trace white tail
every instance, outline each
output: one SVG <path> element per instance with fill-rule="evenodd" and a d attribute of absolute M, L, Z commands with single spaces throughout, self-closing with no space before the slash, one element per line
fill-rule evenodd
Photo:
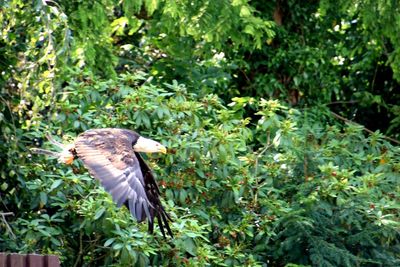
<path fill-rule="evenodd" d="M 60 155 L 60 153 L 58 152 L 51 151 L 43 149 L 37 148 L 32 148 L 29 150 L 36 154 L 41 154 L 49 156 L 58 158 Z"/>
<path fill-rule="evenodd" d="M 63 150 L 60 152 L 47 150 L 39 148 L 33 148 L 29 149 L 34 153 L 37 154 L 41 154 L 57 158 L 59 162 L 67 164 L 72 164 L 74 157 L 74 155 L 72 151 L 74 150 L 74 146 L 73 144 L 69 144 L 65 145 L 55 140 L 50 134 L 46 133 L 46 138 L 54 145 L 58 148 Z"/>

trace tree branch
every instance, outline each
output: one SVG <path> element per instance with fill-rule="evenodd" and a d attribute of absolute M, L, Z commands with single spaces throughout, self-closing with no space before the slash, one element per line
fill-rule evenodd
<path fill-rule="evenodd" d="M 8 216 L 14 216 L 14 213 L 12 212 L 0 212 L 0 215 L 2 220 L 6 226 L 6 227 L 13 239 L 16 239 L 16 237 L 12 230 L 12 229 L 8 223 L 5 217 Z"/>
<path fill-rule="evenodd" d="M 351 100 L 349 101 L 336 101 L 328 103 L 325 105 L 329 105 L 342 104 L 352 104 L 360 102 L 356 100 Z"/>
<path fill-rule="evenodd" d="M 371 134 L 374 134 L 374 131 L 373 131 L 358 123 L 352 121 L 332 111 L 330 111 L 333 116 L 339 119 L 348 123 L 351 123 L 356 124 L 362 126 L 365 131 Z M 383 135 L 383 139 L 387 140 L 394 143 L 398 145 L 400 145 L 400 141 L 397 140 L 393 138 Z"/>
<path fill-rule="evenodd" d="M 254 205 L 257 205 L 258 195 L 258 185 L 259 187 L 258 171 L 259 159 L 272 145 L 270 142 L 270 132 L 268 131 L 267 139 L 267 143 L 266 145 L 260 153 L 256 156 L 255 167 L 255 175 L 254 173 L 255 178 L 255 182 L 257 187 L 256 187 L 255 191 L 256 191 L 254 195 Z"/>

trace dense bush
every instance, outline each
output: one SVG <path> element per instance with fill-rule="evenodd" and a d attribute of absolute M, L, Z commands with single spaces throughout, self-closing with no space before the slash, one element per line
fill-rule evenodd
<path fill-rule="evenodd" d="M 400 194 L 400 149 L 390 144 L 399 142 L 378 132 L 368 133 L 358 124 L 332 116 L 330 101 L 361 101 L 366 108 L 378 103 L 395 111 L 398 103 L 385 103 L 397 82 L 381 80 L 386 94 L 379 103 L 375 90 L 365 87 L 371 83 L 371 65 L 381 57 L 358 43 L 365 56 L 357 57 L 358 64 L 341 64 L 331 58 L 351 40 L 331 30 L 329 11 L 324 19 L 315 16 L 319 6 L 312 4 L 301 6 L 290 0 L 287 4 L 238 1 L 215 3 L 206 2 L 143 1 L 104 1 L 39 2 L 32 6 L 18 1 L 6 1 L 1 14 L 2 72 L 0 102 L 0 213 L 13 212 L 13 216 L 0 216 L 0 251 L 50 253 L 59 254 L 64 266 L 208 266 L 400 266 L 399 204 Z M 43 137 L 48 131 L 66 144 L 84 130 L 102 127 L 117 127 L 133 129 L 166 145 L 169 151 L 167 155 L 145 155 L 159 183 L 166 208 L 173 220 L 172 227 L 175 237 L 164 239 L 157 229 L 154 235 L 148 235 L 146 225 L 137 223 L 125 208 L 117 209 L 111 198 L 87 172 L 78 160 L 70 167 L 31 153 L 28 148 L 39 146 L 51 148 Z M 305 30 L 316 34 L 306 40 L 299 37 L 298 26 L 303 23 Z M 394 133 L 398 126 L 396 119 L 381 128 L 381 132 Z M 338 106 L 333 111 L 347 115 L 353 112 L 352 108 Z M 351 35 L 368 37 L 368 33 L 354 27 Z M 364 84 L 352 95 L 346 88 L 360 83 Z M 328 36 L 332 39 L 317 48 L 315 43 Z M 276 26 L 272 32 L 272 14 L 274 10 Z M 340 82 L 345 68 L 349 75 Z M 365 100 L 352 100 L 355 95 Z"/>

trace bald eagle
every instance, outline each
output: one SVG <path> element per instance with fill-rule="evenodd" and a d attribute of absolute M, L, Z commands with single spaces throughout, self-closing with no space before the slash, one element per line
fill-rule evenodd
<path fill-rule="evenodd" d="M 73 160 L 79 158 L 94 178 L 98 179 L 107 192 L 111 194 L 113 200 L 119 208 L 124 204 L 129 210 L 139 223 L 147 219 L 150 234 L 154 228 L 154 218 L 157 218 L 160 229 L 165 238 L 165 229 L 172 238 L 173 235 L 168 222 L 172 220 L 166 212 L 160 201 L 160 192 L 151 170 L 140 155 L 139 152 L 153 153 L 166 153 L 166 148 L 159 143 L 150 139 L 145 138 L 133 131 L 125 129 L 109 128 L 103 129 L 92 129 L 84 132 L 78 136 L 72 144 L 65 145 L 60 143 L 53 139 L 50 135 L 46 135 L 51 143 L 62 149 L 61 153 L 37 148 L 31 149 L 35 153 L 44 154 L 55 157 L 62 163 L 68 164 L 72 164 Z"/>

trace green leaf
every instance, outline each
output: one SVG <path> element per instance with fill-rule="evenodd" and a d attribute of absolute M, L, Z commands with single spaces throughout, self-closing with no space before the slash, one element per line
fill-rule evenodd
<path fill-rule="evenodd" d="M 43 235 L 47 237 L 51 237 L 51 234 L 47 231 L 43 229 L 38 229 L 39 232 L 43 234 Z"/>
<path fill-rule="evenodd" d="M 59 179 L 57 180 L 55 180 L 52 184 L 49 191 L 50 192 L 52 191 L 62 184 L 63 180 Z"/>
<path fill-rule="evenodd" d="M 184 204 L 186 203 L 187 193 L 187 191 L 183 189 L 182 189 L 179 194 L 179 198 L 181 203 Z"/>
<path fill-rule="evenodd" d="M 274 138 L 272 144 L 273 142 L 274 147 L 276 148 L 280 145 L 281 139 L 281 132 L 280 130 L 278 131 L 277 132 Z"/>
<path fill-rule="evenodd" d="M 119 36 L 125 35 L 124 34 L 124 30 L 126 26 L 128 23 L 128 18 L 124 17 L 119 17 L 121 18 L 115 19 L 111 24 L 113 34 L 114 33 Z"/>
<path fill-rule="evenodd" d="M 115 250 L 120 250 L 123 246 L 124 248 L 124 244 L 122 243 L 116 243 L 111 247 Z"/>
<path fill-rule="evenodd" d="M 80 121 L 76 120 L 75 120 L 73 124 L 74 126 L 74 128 L 79 128 L 80 126 Z"/>
<path fill-rule="evenodd" d="M 254 35 L 255 34 L 255 30 L 253 26 L 254 25 L 249 25 L 249 24 L 245 26 L 244 31 L 246 33 L 250 35 Z"/>
<path fill-rule="evenodd" d="M 50 238 L 50 239 L 52 243 L 56 246 L 61 246 L 61 242 L 57 239 L 53 237 Z"/>
<path fill-rule="evenodd" d="M 195 244 L 192 238 L 186 238 L 184 241 L 184 247 L 185 251 L 192 255 L 192 256 L 196 256 L 197 254 L 197 249 Z"/>
<path fill-rule="evenodd" d="M 40 192 L 40 201 L 41 205 L 46 205 L 47 203 L 48 198 L 46 193 L 42 192 Z"/>
<path fill-rule="evenodd" d="M 115 240 L 115 238 L 110 238 L 109 240 L 108 238 L 104 244 L 105 247 L 109 247 Z"/>
<path fill-rule="evenodd" d="M 249 17 L 251 14 L 251 12 L 248 6 L 244 5 L 242 6 L 241 7 L 240 12 L 240 16 L 243 17 Z"/>
<path fill-rule="evenodd" d="M 104 213 L 106 211 L 105 207 L 102 207 L 98 209 L 95 214 L 94 219 L 94 220 L 98 220 Z"/>

